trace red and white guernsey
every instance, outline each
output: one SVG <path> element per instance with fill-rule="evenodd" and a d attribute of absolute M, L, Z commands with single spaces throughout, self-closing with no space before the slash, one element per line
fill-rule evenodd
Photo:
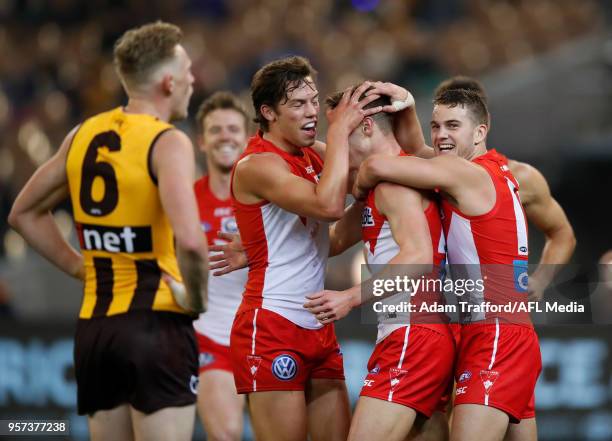
<path fill-rule="evenodd" d="M 266 200 L 256 204 L 242 204 L 232 195 L 235 214 L 243 245 L 249 261 L 248 279 L 240 308 L 239 313 L 258 308 L 270 310 L 307 329 L 319 329 L 321 325 L 314 316 L 302 306 L 306 301 L 305 296 L 323 290 L 324 279 L 329 247 L 328 223 L 301 216 L 283 209 Z M 263 138 L 261 132 L 250 139 L 247 147 L 240 159 L 251 154 L 266 153 L 276 154 L 285 160 L 295 175 L 316 183 L 323 167 L 323 162 L 316 152 L 308 147 L 303 148 L 300 155 L 293 155 L 278 148 Z"/>
<path fill-rule="evenodd" d="M 496 199 L 494 207 L 486 214 L 475 216 L 466 215 L 443 198 L 441 203 L 442 211 L 442 221 L 447 243 L 447 256 L 453 278 L 469 278 L 474 280 L 481 279 L 484 283 L 484 290 L 475 290 L 470 293 L 469 303 L 474 305 L 489 302 L 494 305 L 516 305 L 527 300 L 527 273 L 528 251 L 527 223 L 518 193 L 519 185 L 507 166 L 507 159 L 493 149 L 471 161 L 487 170 L 495 187 Z M 469 322 L 484 321 L 490 322 L 496 318 L 503 318 L 514 323 L 530 324 L 529 314 L 517 308 L 512 312 L 502 310 L 498 312 L 482 307 L 480 311 L 472 311 L 463 319 Z"/>
<path fill-rule="evenodd" d="M 208 309 L 193 323 L 197 332 L 208 337 L 218 344 L 229 346 L 230 332 L 233 320 L 241 300 L 247 278 L 247 269 L 241 269 L 222 276 L 210 276 L 208 282 Z M 217 234 L 220 231 L 226 233 L 238 233 L 232 205 L 230 199 L 220 200 L 214 195 L 209 186 L 209 177 L 205 176 L 198 180 L 194 185 L 202 229 L 206 235 L 209 246 L 215 244 L 225 244 L 225 240 L 219 238 Z"/>
<path fill-rule="evenodd" d="M 365 245 L 367 265 L 385 265 L 401 250 L 393 237 L 390 225 L 386 217 L 380 213 L 375 204 L 375 192 L 373 188 L 368 194 L 362 214 L 362 239 Z M 412 322 L 421 325 L 447 323 L 446 315 L 419 311 L 423 303 L 433 304 L 433 302 L 444 303 L 444 298 L 440 293 L 432 291 L 428 292 L 418 291 L 412 298 L 406 293 L 400 293 L 382 299 L 383 305 L 396 305 L 409 300 L 415 305 L 416 312 L 394 313 L 392 318 L 386 314 L 379 312 L 377 344 L 394 331 L 407 325 Z M 434 273 L 423 276 L 427 278 L 436 277 L 439 273 L 438 269 L 444 260 L 445 254 L 445 244 L 439 214 L 439 208 L 437 203 L 432 199 L 424 212 L 427 220 L 432 241 Z"/>

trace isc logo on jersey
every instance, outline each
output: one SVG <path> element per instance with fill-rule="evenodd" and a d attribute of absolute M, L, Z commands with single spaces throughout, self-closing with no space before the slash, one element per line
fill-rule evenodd
<path fill-rule="evenodd" d="M 280 380 L 284 381 L 288 381 L 294 378 L 297 374 L 298 367 L 297 363 L 293 357 L 287 354 L 283 354 L 278 356 L 273 360 L 272 367 L 272 371 L 275 376 Z"/>
<path fill-rule="evenodd" d="M 139 253 L 152 252 L 152 234 L 150 226 L 140 227 L 129 226 L 117 227 L 113 227 L 85 224 L 81 224 L 76 227 L 80 233 L 79 237 L 81 248 L 88 250 L 97 250 L 115 253 L 123 252 L 126 253 Z"/>
<path fill-rule="evenodd" d="M 362 213 L 362 227 L 374 226 L 375 225 L 372 213 L 372 208 L 367 206 L 363 208 Z"/>

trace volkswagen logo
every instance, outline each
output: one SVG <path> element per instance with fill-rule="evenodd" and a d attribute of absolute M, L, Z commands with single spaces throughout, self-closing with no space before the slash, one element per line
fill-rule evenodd
<path fill-rule="evenodd" d="M 275 376 L 279 379 L 283 381 L 287 381 L 293 379 L 297 374 L 297 363 L 293 357 L 287 354 L 283 354 L 278 356 L 273 360 L 272 367 L 272 371 Z"/>

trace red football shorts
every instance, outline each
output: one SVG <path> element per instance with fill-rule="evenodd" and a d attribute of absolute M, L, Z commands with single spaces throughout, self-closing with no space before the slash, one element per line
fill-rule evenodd
<path fill-rule="evenodd" d="M 198 342 L 199 356 L 199 374 L 209 370 L 224 370 L 233 373 L 230 356 L 230 352 L 229 347 L 219 344 L 202 334 L 196 332 Z"/>
<path fill-rule="evenodd" d="M 344 380 L 343 359 L 335 334 L 333 324 L 314 330 L 303 328 L 274 312 L 259 308 L 237 314 L 233 324 L 230 340 L 230 351 L 235 380 L 238 393 L 248 393 L 260 391 L 281 391 L 304 390 L 306 381 L 313 378 Z"/>
<path fill-rule="evenodd" d="M 379 399 L 407 406 L 428 417 L 439 407 L 443 408 L 449 398 L 448 394 L 452 379 L 455 350 L 453 338 L 447 325 L 426 326 L 413 324 L 396 330 L 376 345 L 368 363 L 368 373 L 360 395 Z"/>
<path fill-rule="evenodd" d="M 515 423 L 535 416 L 534 393 L 536 382 L 542 367 L 540 350 L 537 335 L 532 327 L 505 323 L 497 320 L 495 324 L 469 324 L 462 327 L 457 366 L 455 371 L 456 389 L 455 405 L 464 404 L 481 404 L 502 410 L 510 416 L 510 421 Z"/>

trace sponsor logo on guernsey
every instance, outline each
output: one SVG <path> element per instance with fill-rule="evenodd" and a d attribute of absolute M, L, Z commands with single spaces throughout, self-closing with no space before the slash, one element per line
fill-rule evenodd
<path fill-rule="evenodd" d="M 362 211 L 362 227 L 370 227 L 375 225 L 372 213 L 372 208 L 367 206 L 365 206 Z"/>
<path fill-rule="evenodd" d="M 528 262 L 525 260 L 514 260 L 513 263 L 514 283 L 515 289 L 519 292 L 527 292 L 528 286 Z"/>
<path fill-rule="evenodd" d="M 218 207 L 214 209 L 213 215 L 216 217 L 223 217 L 232 216 L 232 208 L 230 207 Z"/>
<path fill-rule="evenodd" d="M 215 361 L 215 356 L 211 353 L 207 352 L 203 352 L 199 354 L 199 367 L 201 368 L 207 366 L 211 364 Z"/>
<path fill-rule="evenodd" d="M 472 375 L 471 371 L 467 370 L 468 371 L 464 371 L 460 376 L 458 382 L 460 383 L 464 382 L 468 380 L 472 377 Z"/>
<path fill-rule="evenodd" d="M 408 371 L 406 370 L 395 368 L 391 368 L 389 371 L 389 375 L 390 381 L 391 391 L 394 391 Z"/>
<path fill-rule="evenodd" d="M 272 373 L 280 380 L 284 381 L 288 381 L 294 378 L 297 374 L 298 368 L 296 360 L 290 355 L 286 354 L 283 354 L 278 356 L 273 360 L 272 365 Z"/>
<path fill-rule="evenodd" d="M 199 378 L 197 376 L 193 375 L 192 374 L 190 379 L 189 386 L 189 387 L 191 391 L 194 395 L 197 395 L 197 391 L 199 382 Z"/>
<path fill-rule="evenodd" d="M 499 372 L 495 371 L 487 370 L 480 370 L 480 377 L 486 394 L 489 395 L 491 389 L 499 376 Z"/>
<path fill-rule="evenodd" d="M 229 216 L 227 217 L 223 217 L 221 220 L 221 231 L 225 233 L 229 233 L 234 234 L 238 233 L 238 229 L 236 220 L 233 216 Z"/>
<path fill-rule="evenodd" d="M 255 377 L 257 373 L 262 360 L 262 357 L 254 355 L 247 355 L 247 364 L 248 362 L 250 372 L 253 377 Z"/>
<path fill-rule="evenodd" d="M 212 229 L 212 228 L 211 224 L 205 221 L 204 221 L 202 222 L 201 223 L 201 229 L 206 233 L 210 232 Z"/>
<path fill-rule="evenodd" d="M 114 227 L 86 224 L 78 224 L 77 227 L 81 248 L 87 250 L 96 250 L 105 251 L 113 253 L 141 253 L 153 251 L 152 242 L 152 231 L 150 226 L 128 226 Z"/>
<path fill-rule="evenodd" d="M 381 366 L 377 365 L 376 366 L 368 372 L 371 374 L 378 374 L 380 371 L 380 367 Z"/>
<path fill-rule="evenodd" d="M 466 393 L 467 391 L 467 387 L 469 386 L 464 386 L 462 387 L 458 387 L 456 390 L 456 395 L 458 396 Z"/>
<path fill-rule="evenodd" d="M 363 385 L 365 387 L 372 387 L 375 381 L 376 380 L 373 380 L 365 379 Z"/>

